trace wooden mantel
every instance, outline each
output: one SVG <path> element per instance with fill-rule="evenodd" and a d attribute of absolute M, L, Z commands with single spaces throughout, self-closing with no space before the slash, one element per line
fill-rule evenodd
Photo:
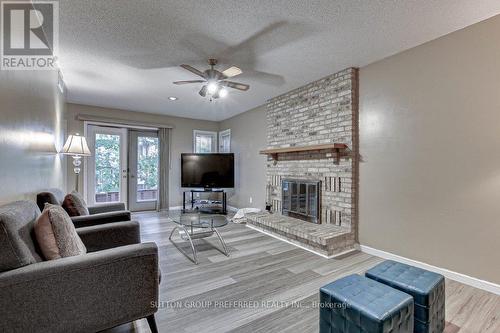
<path fill-rule="evenodd" d="M 279 154 L 293 153 L 300 152 L 314 151 L 325 150 L 329 150 L 333 151 L 338 154 L 341 149 L 346 149 L 349 147 L 345 144 L 341 143 L 333 143 L 329 144 L 323 144 L 304 146 L 298 146 L 282 148 L 276 148 L 261 150 L 260 154 L 271 156 L 276 162 Z"/>

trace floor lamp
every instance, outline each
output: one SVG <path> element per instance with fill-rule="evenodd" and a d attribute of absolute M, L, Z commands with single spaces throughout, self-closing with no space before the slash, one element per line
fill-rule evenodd
<path fill-rule="evenodd" d="M 79 176 L 81 169 L 82 157 L 91 156 L 91 154 L 87 144 L 86 138 L 77 133 L 74 135 L 70 135 L 67 139 L 62 151 L 62 154 L 64 154 L 72 156 L 74 169 L 73 170 L 76 175 L 76 184 L 75 189 L 78 193 L 79 183 Z"/>

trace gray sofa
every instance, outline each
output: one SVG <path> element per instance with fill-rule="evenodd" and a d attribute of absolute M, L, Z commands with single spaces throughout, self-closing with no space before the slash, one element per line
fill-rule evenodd
<path fill-rule="evenodd" d="M 140 243 L 139 226 L 137 222 L 124 222 L 98 225 L 76 229 L 89 253 L 50 261 L 43 261 L 33 234 L 33 225 L 40 212 L 36 204 L 30 201 L 18 201 L 0 207 L 0 332 L 96 332 L 142 318 L 147 318 L 153 332 L 157 332 L 154 315 L 157 310 L 159 286 L 158 251 L 155 243 Z"/>
<path fill-rule="evenodd" d="M 76 228 L 114 222 L 129 221 L 131 220 L 131 212 L 125 209 L 125 203 L 107 203 L 94 206 L 89 206 L 88 208 L 90 215 L 70 217 L 71 218 Z M 51 188 L 43 191 L 37 194 L 37 205 L 42 212 L 45 204 L 48 203 L 56 205 L 62 205 L 65 195 L 65 194 L 62 190 L 55 188 Z"/>

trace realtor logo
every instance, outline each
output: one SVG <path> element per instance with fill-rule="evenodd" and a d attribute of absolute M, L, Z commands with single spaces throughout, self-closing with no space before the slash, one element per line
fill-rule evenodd
<path fill-rule="evenodd" d="M 58 2 L 54 1 L 40 1 L 34 3 L 30 1 L 1 1 L 1 64 L 0 68 L 3 70 L 50 70 L 57 69 L 55 63 L 58 47 Z"/>

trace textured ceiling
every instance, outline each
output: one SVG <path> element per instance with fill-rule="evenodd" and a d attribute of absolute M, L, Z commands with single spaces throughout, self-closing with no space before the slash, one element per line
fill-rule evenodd
<path fill-rule="evenodd" d="M 500 0 L 345 0 L 310 1 L 298 0 L 235 0 L 231 1 L 211 0 L 142 1 L 132 0 L 60 0 L 60 63 L 68 90 L 68 101 L 77 103 L 211 120 L 222 120 L 262 104 L 270 98 L 350 66 L 360 67 L 480 21 L 500 13 Z M 177 86 L 171 83 L 176 80 L 191 80 L 197 77 L 177 66 L 185 63 L 204 70 L 208 56 L 221 59 L 220 70 L 235 64 L 245 72 L 232 80 L 252 85 L 248 92 L 231 91 L 225 99 L 212 102 L 197 95 L 201 85 Z M 175 96 L 180 99 L 174 102 L 168 101 L 168 96 Z"/>

